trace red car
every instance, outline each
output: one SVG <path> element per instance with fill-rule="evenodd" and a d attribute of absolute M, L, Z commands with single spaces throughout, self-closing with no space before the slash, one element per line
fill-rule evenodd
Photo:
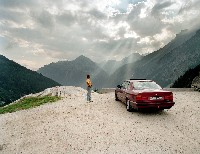
<path fill-rule="evenodd" d="M 126 104 L 127 111 L 137 110 L 142 109 L 156 109 L 160 110 L 169 109 L 175 104 L 173 101 L 173 94 L 172 92 L 163 90 L 160 86 L 153 81 L 152 80 L 140 79 L 132 79 L 124 81 L 121 85 L 118 85 L 115 91 L 115 97 L 116 101 L 120 101 L 119 100 Z"/>

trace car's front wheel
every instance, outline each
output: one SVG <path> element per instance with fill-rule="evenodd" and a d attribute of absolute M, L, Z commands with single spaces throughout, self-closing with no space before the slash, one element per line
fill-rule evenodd
<path fill-rule="evenodd" d="M 131 112 L 133 109 L 131 105 L 130 100 L 126 100 L 126 107 L 127 111 Z"/>

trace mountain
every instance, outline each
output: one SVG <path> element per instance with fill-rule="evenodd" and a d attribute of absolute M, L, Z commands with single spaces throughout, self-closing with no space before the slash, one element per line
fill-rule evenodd
<path fill-rule="evenodd" d="M 112 60 L 107 60 L 109 61 L 105 61 L 103 62 L 98 64 L 98 66 L 102 68 L 104 71 L 110 75 L 116 71 L 121 65 L 121 62 L 120 61 Z"/>
<path fill-rule="evenodd" d="M 188 70 L 181 76 L 175 81 L 171 87 L 174 88 L 191 88 L 191 85 L 194 83 L 199 82 L 200 76 L 200 64 L 194 68 L 192 68 Z"/>
<path fill-rule="evenodd" d="M 8 104 L 13 101 L 18 99 L 23 96 L 32 93 L 36 93 L 42 91 L 47 88 L 56 86 L 61 85 L 56 82 L 34 71 L 32 71 L 12 61 L 1 55 L 0 56 L 0 102 L 0 106 Z"/>
<path fill-rule="evenodd" d="M 186 71 L 191 68 L 197 66 L 200 62 L 200 31 L 199 29 L 196 33 L 185 30 L 186 31 L 183 31 L 175 37 L 172 41 L 162 48 L 152 53 L 145 56 L 140 60 L 134 63 L 124 65 L 118 69 L 111 75 L 110 80 L 110 86 L 115 86 L 123 81 L 123 80 L 131 78 L 145 78 L 154 80 L 159 84 L 164 87 L 168 86 L 171 84 L 180 76 Z"/>
<path fill-rule="evenodd" d="M 124 58 L 120 61 L 113 60 L 109 60 L 101 63 L 99 65 L 102 69 L 110 75 L 114 73 L 117 69 L 124 65 L 129 63 L 133 63 L 141 59 L 143 56 L 138 53 L 132 53 L 132 54 Z"/>
<path fill-rule="evenodd" d="M 86 79 L 86 75 L 89 74 L 91 75 L 91 79 L 93 83 L 93 88 L 97 88 L 106 87 L 106 84 L 105 84 L 108 78 L 108 74 L 95 63 L 88 58 L 82 55 L 72 61 L 62 61 L 54 63 L 52 63 L 41 68 L 37 71 L 45 76 L 50 78 L 54 80 L 63 85 L 68 86 L 77 86 L 84 87 L 85 89 L 86 85 L 85 81 Z"/>
<path fill-rule="evenodd" d="M 121 60 L 122 65 L 126 64 L 133 63 L 141 59 L 142 59 L 143 56 L 138 53 L 132 53 L 132 54 L 126 57 Z"/>

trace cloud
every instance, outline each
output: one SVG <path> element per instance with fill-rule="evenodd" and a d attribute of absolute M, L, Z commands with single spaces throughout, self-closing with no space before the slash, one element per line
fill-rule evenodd
<path fill-rule="evenodd" d="M 24 12 L 19 12 L 6 9 L 1 9 L 1 13 L 0 18 L 1 21 L 4 20 L 12 21 L 16 23 L 21 23 L 25 20 L 23 19 L 26 18 L 26 14 L 25 16 Z"/>
<path fill-rule="evenodd" d="M 87 13 L 89 14 L 97 19 L 101 19 L 99 20 L 106 19 L 107 18 L 106 14 L 103 14 L 105 13 L 98 11 L 100 10 L 94 9 L 91 10 Z"/>
<path fill-rule="evenodd" d="M 189 0 L 185 2 L 184 2 L 181 7 L 179 11 L 179 14 L 183 13 L 185 11 L 189 10 L 192 6 L 192 2 L 193 1 Z"/>
<path fill-rule="evenodd" d="M 21 1 L 13 0 L 0 0 L 0 4 L 1 8 L 3 8 L 12 9 L 10 8 L 15 9 L 21 8 L 22 9 L 29 7 L 37 7 L 38 5 L 38 0 L 27 0 L 29 1 L 25 0 L 19 0 Z"/>
<path fill-rule="evenodd" d="M 34 69 L 48 63 L 62 59 L 67 59 L 71 60 L 82 54 L 97 62 L 103 61 L 105 59 L 122 58 L 134 52 L 142 53 L 155 51 L 173 39 L 177 33 L 184 29 L 200 28 L 199 13 L 200 4 L 199 0 L 185 1 L 187 0 L 109 0 L 111 1 L 103 0 L 78 0 L 80 1 L 68 0 L 59 1 L 51 0 L 46 0 L 42 1 L 36 0 L 23 0 L 19 1 L 11 0 L 0 0 L 0 33 L 1 53 L 14 60 L 22 64 Z M 24 61 L 22 61 L 22 55 Z"/>
<path fill-rule="evenodd" d="M 53 28 L 54 24 L 54 16 L 49 13 L 49 12 L 45 10 L 39 11 L 40 12 L 33 10 L 35 11 L 31 11 L 30 13 L 30 17 L 34 18 L 32 19 L 35 23 L 40 25 L 41 27 L 46 29 L 51 28 Z"/>
<path fill-rule="evenodd" d="M 68 11 L 66 11 L 66 12 L 57 16 L 56 15 L 56 20 L 57 22 L 62 24 L 66 26 L 70 26 L 75 24 L 77 19 L 76 20 L 77 16 L 72 14 L 72 12 Z"/>
<path fill-rule="evenodd" d="M 160 2 L 155 4 L 153 8 L 152 7 L 151 15 L 156 17 L 160 16 L 160 15 L 164 9 L 169 7 L 175 2 L 169 1 L 162 1 Z"/>

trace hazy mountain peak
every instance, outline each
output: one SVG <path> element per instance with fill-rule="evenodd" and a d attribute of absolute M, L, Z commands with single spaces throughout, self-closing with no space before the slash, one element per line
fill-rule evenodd
<path fill-rule="evenodd" d="M 143 56 L 138 53 L 132 53 L 132 54 L 127 57 L 126 57 L 121 60 L 124 64 L 131 63 L 132 63 L 142 58 Z"/>
<path fill-rule="evenodd" d="M 112 62 L 110 63 L 117 62 L 116 60 L 115 60 L 109 60 L 106 62 Z"/>
<path fill-rule="evenodd" d="M 132 53 L 132 54 L 124 58 L 120 61 L 112 60 L 105 61 L 99 64 L 100 67 L 103 68 L 110 76 L 113 73 L 119 68 L 124 65 L 129 63 L 133 63 L 137 61 L 138 60 L 140 60 L 143 56 L 138 53 Z"/>
<path fill-rule="evenodd" d="M 175 39 L 173 40 L 180 39 L 184 39 L 184 41 L 183 42 L 187 41 L 185 40 L 191 38 L 194 34 L 195 36 L 196 31 L 191 31 L 187 29 L 183 30 L 181 30 L 181 32 L 177 34 L 176 35 Z M 172 39 L 171 43 L 173 41 Z"/>
<path fill-rule="evenodd" d="M 175 35 L 181 35 L 189 32 L 188 29 L 183 29 L 185 30 L 181 30 L 181 32 Z"/>
<path fill-rule="evenodd" d="M 84 56 L 85 55 L 81 55 L 74 60 L 75 61 L 91 61 L 89 58 Z"/>
<path fill-rule="evenodd" d="M 98 87 L 102 87 L 105 82 L 108 78 L 108 76 L 106 72 L 102 69 L 94 62 L 88 58 L 82 55 L 81 55 L 74 60 L 59 64 L 57 63 L 50 65 L 48 65 L 38 70 L 39 73 L 43 74 L 43 75 L 52 79 L 63 85 L 70 86 L 78 86 L 86 88 L 85 87 L 85 78 L 87 74 L 90 74 L 92 76 L 92 80 L 95 82 L 93 84 L 95 88 Z"/>

